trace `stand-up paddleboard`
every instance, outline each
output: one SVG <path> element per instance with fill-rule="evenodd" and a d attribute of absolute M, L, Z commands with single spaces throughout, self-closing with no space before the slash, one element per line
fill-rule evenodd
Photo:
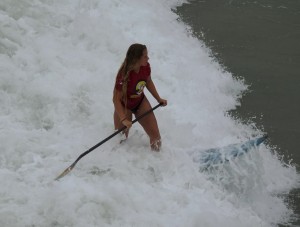
<path fill-rule="evenodd" d="M 249 151 L 253 150 L 262 143 L 264 142 L 267 137 L 267 135 L 260 137 L 253 139 L 241 144 L 232 144 L 225 147 L 219 148 L 214 148 L 202 151 L 194 151 L 189 154 L 193 157 L 193 161 L 200 164 L 200 171 L 205 170 L 209 168 L 210 167 L 217 166 L 221 164 L 229 161 L 248 152 Z"/>

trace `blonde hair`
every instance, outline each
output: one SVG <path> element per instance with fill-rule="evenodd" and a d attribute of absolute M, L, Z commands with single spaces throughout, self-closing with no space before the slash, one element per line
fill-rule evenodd
<path fill-rule="evenodd" d="M 142 57 L 144 50 L 146 50 L 148 48 L 144 45 L 140 44 L 136 43 L 137 44 L 132 44 L 128 49 L 126 55 L 126 56 L 120 68 L 119 67 L 118 76 L 119 74 L 122 78 L 122 88 L 123 100 L 125 104 L 125 107 L 127 104 L 127 86 L 128 84 L 130 71 L 132 71 L 134 67 L 138 60 Z"/>

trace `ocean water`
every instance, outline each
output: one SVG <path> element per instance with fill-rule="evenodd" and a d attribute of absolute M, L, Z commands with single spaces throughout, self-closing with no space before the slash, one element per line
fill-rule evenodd
<path fill-rule="evenodd" d="M 273 1 L 268 0 L 256 1 L 208 0 L 210 1 L 192 1 L 177 8 L 177 12 L 183 21 L 192 27 L 194 35 L 203 41 L 212 51 L 212 55 L 230 72 L 237 78 L 242 77 L 248 86 L 248 90 L 241 101 L 241 105 L 230 113 L 247 123 L 253 123 L 269 135 L 269 144 L 274 147 L 286 162 L 290 162 L 297 167 L 299 173 L 300 161 L 298 139 L 300 135 L 300 123 L 299 119 L 300 111 L 299 101 L 300 93 L 300 81 L 299 77 L 300 47 L 299 41 L 300 35 L 300 2 L 296 0 L 286 1 L 279 0 Z M 291 191 L 288 198 L 290 205 L 299 216 L 300 212 L 300 189 Z M 300 220 L 293 223 L 300 226 Z"/>
<path fill-rule="evenodd" d="M 189 157 L 189 151 L 220 147 L 242 142 L 265 133 L 262 129 L 231 116 L 229 112 L 240 106 L 242 96 L 249 89 L 243 78 L 237 78 L 213 57 L 210 48 L 203 42 L 195 37 L 187 25 L 182 22 L 174 9 L 184 2 L 169 0 L 158 1 L 136 0 L 127 1 L 115 0 L 68 0 L 62 1 L 40 0 L 1 0 L 0 5 L 0 68 L 0 226 L 10 227 L 55 226 L 219 226 L 231 227 L 251 226 L 272 226 L 291 222 L 295 215 L 287 200 L 287 193 L 299 187 L 299 175 L 294 165 L 282 159 L 275 148 L 267 144 L 261 146 L 247 155 L 212 172 L 199 172 L 199 166 Z M 130 44 L 137 42 L 146 44 L 148 48 L 153 79 L 161 96 L 168 99 L 169 106 L 155 110 L 163 141 L 162 151 L 156 154 L 150 151 L 147 137 L 138 123 L 132 127 L 129 139 L 121 145 L 117 136 L 107 142 L 83 158 L 70 173 L 59 181 L 53 180 L 83 152 L 113 133 L 113 115 L 112 92 L 116 73 Z M 156 105 L 155 100 L 147 93 L 152 105 Z"/>

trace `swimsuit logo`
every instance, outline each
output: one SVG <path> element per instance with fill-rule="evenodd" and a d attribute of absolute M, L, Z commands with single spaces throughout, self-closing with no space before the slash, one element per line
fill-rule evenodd
<path fill-rule="evenodd" d="M 146 85 L 146 82 L 145 81 L 141 81 L 137 83 L 139 84 L 136 85 L 136 94 L 138 95 L 142 94 L 143 90 Z"/>

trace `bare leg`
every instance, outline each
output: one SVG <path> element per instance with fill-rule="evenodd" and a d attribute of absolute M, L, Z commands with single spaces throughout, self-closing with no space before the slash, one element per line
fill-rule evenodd
<path fill-rule="evenodd" d="M 142 126 L 149 137 L 150 139 L 151 150 L 159 151 L 161 146 L 161 139 L 160 135 L 156 118 L 153 112 L 151 112 L 141 119 L 140 118 L 139 122 Z M 145 96 L 144 98 L 136 114 L 135 113 L 136 117 L 137 117 L 142 114 L 151 109 L 151 106 L 147 98 Z"/>

